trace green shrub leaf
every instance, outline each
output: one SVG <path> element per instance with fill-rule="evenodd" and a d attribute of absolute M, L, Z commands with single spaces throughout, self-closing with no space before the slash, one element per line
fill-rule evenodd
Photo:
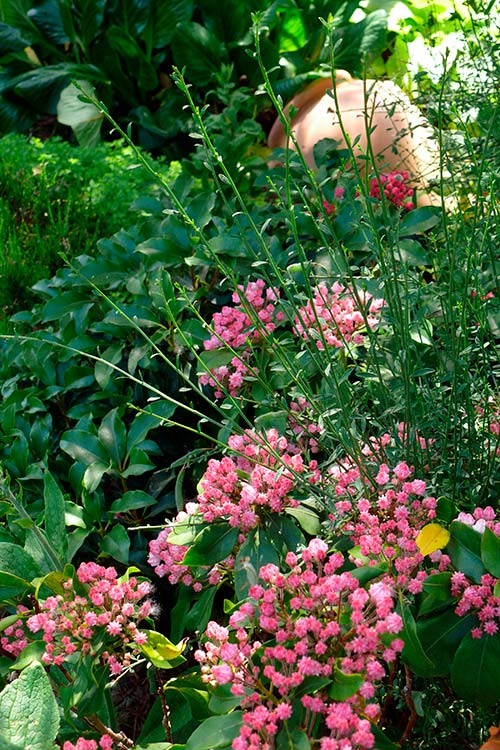
<path fill-rule="evenodd" d="M 23 673 L 12 683 L 5 688 L 0 695 L 0 744 L 4 750 L 56 750 L 55 740 L 59 727 L 59 712 L 49 679 L 43 667 L 39 664 L 34 664 L 25 669 Z"/>
<path fill-rule="evenodd" d="M 232 742 L 238 735 L 243 722 L 241 712 L 235 711 L 227 715 L 210 717 L 203 722 L 191 735 L 187 741 L 186 746 L 186 750 L 215 750 L 222 748 L 230 747 Z"/>

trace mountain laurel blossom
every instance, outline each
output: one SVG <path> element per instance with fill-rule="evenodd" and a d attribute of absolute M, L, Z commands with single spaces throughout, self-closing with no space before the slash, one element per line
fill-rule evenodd
<path fill-rule="evenodd" d="M 240 696 L 244 723 L 232 746 L 234 750 L 265 750 L 274 746 L 281 726 L 295 714 L 304 726 L 315 727 L 320 750 L 368 750 L 375 746 L 370 721 L 379 715 L 379 706 L 374 700 L 376 684 L 385 674 L 384 662 L 393 662 L 404 643 L 395 637 L 404 624 L 396 612 L 390 587 L 382 581 L 371 585 L 367 592 L 349 572 L 339 572 L 344 562 L 342 554 L 328 555 L 328 547 L 322 539 L 313 539 L 300 556 L 290 551 L 285 559 L 289 570 L 283 574 L 275 564 L 264 565 L 259 572 L 260 583 L 251 587 L 249 593 L 251 601 L 245 602 L 231 615 L 227 629 L 212 621 L 208 624 L 203 645 L 195 652 L 204 680 L 214 685 L 229 684 L 233 693 Z M 340 670 L 345 675 L 355 675 L 359 680 L 350 697 L 341 701 L 334 700 L 329 693 Z M 311 691 L 306 686 L 310 677 L 322 678 Z"/>

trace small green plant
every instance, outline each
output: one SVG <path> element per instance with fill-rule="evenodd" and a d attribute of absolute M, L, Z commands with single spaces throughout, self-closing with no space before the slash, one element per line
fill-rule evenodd
<path fill-rule="evenodd" d="M 70 257 L 95 253 L 99 237 L 110 235 L 132 222 L 131 203 L 141 195 L 154 194 L 154 189 L 146 172 L 138 163 L 133 151 L 120 143 L 104 143 L 92 148 L 74 147 L 56 138 L 47 141 L 11 134 L 0 139 L 0 240 L 2 249 L 0 253 L 0 324 L 3 331 L 12 330 L 7 322 L 10 315 L 31 305 L 35 298 L 31 290 L 33 283 L 54 273 L 61 264 L 61 253 Z"/>

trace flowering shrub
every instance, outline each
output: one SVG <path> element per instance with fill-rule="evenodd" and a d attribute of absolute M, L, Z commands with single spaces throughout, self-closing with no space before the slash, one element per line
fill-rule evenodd
<path fill-rule="evenodd" d="M 436 516 L 436 499 L 426 495 L 426 483 L 420 479 L 411 479 L 412 471 L 405 462 L 400 462 L 392 470 L 384 463 L 371 467 L 370 474 L 362 475 L 359 467 L 352 463 L 344 462 L 331 467 L 330 477 L 333 482 L 336 500 L 330 518 L 333 523 L 341 526 L 343 532 L 350 536 L 353 546 L 358 547 L 362 559 L 354 559 L 355 564 L 362 565 L 368 558 L 374 565 L 377 560 L 389 564 L 389 574 L 394 576 L 398 586 L 415 594 L 422 590 L 422 585 L 428 573 L 421 569 L 423 557 L 418 548 L 416 540 L 421 529 Z M 443 556 L 440 565 L 445 568 L 449 558 Z"/>
<path fill-rule="evenodd" d="M 330 289 L 324 284 L 319 285 L 313 292 L 312 297 L 305 306 L 300 308 L 295 319 L 294 333 L 307 341 L 314 341 L 318 349 L 323 350 L 328 346 L 343 348 L 350 343 L 355 344 L 363 343 L 362 329 L 374 328 L 380 320 L 379 312 L 384 305 L 383 299 L 373 299 L 371 295 L 367 293 L 361 296 L 355 294 L 349 289 L 336 282 Z"/>
<path fill-rule="evenodd" d="M 284 321 L 284 313 L 276 309 L 280 290 L 267 288 L 261 279 L 239 288 L 245 293 L 247 305 L 234 307 L 225 306 L 220 313 L 214 313 L 212 320 L 214 334 L 204 343 L 205 351 L 223 350 L 225 345 L 238 352 L 229 361 L 200 375 L 200 384 L 213 386 L 215 398 L 222 398 L 226 389 L 232 397 L 239 393 L 245 380 L 260 374 L 252 364 L 252 347 L 260 343 Z M 292 331 L 299 340 L 312 341 L 318 349 L 324 350 L 327 345 L 344 350 L 349 344 L 356 345 L 364 343 L 363 330 L 375 328 L 380 319 L 380 311 L 385 303 L 383 299 L 374 299 L 369 293 L 357 292 L 336 282 L 329 288 L 324 283 L 313 289 L 313 296 L 305 306 L 298 308 Z M 256 314 L 253 319 L 249 316 L 248 304 Z M 235 293 L 232 300 L 240 303 L 240 294 Z"/>
<path fill-rule="evenodd" d="M 316 739 L 321 750 L 348 750 L 374 747 L 370 721 L 379 715 L 379 707 L 374 699 L 376 683 L 386 674 L 383 662 L 392 662 L 403 647 L 403 641 L 394 637 L 402 628 L 402 619 L 395 612 L 390 588 L 383 583 L 372 584 L 367 592 L 349 572 L 340 572 L 344 562 L 342 554 L 327 555 L 327 546 L 321 539 L 312 539 L 300 556 L 289 552 L 286 558 L 287 572 L 283 573 L 272 563 L 259 570 L 260 583 L 250 588 L 251 601 L 243 604 L 231 615 L 227 629 L 214 622 L 208 624 L 205 643 L 195 654 L 205 680 L 216 685 L 230 684 L 232 693 L 241 697 L 243 723 L 239 735 L 232 743 L 233 750 L 264 750 L 275 746 L 275 738 L 281 732 L 300 740 L 292 731 L 297 726 L 304 727 L 298 734 L 306 734 L 310 740 Z"/>
<path fill-rule="evenodd" d="M 18 613 L 23 616 L 11 627 L 6 629 L 2 644 L 3 648 L 14 655 L 21 653 L 34 633 L 41 632 L 45 648 L 41 658 L 44 664 L 62 665 L 72 654 L 98 656 L 103 663 L 108 665 L 111 674 L 116 675 L 129 665 L 133 656 L 138 654 L 137 647 L 147 641 L 147 635 L 138 629 L 137 623 L 150 615 L 152 610 L 151 601 L 146 598 L 151 592 L 151 584 L 145 581 L 139 582 L 133 576 L 128 580 L 119 580 L 113 567 L 106 568 L 95 563 L 82 563 L 76 572 L 77 588 L 71 578 L 62 583 L 64 593 L 48 597 L 39 603 L 39 611 L 28 617 L 26 607 L 18 607 Z M 86 594 L 79 593 L 82 583 L 87 590 Z"/>
<path fill-rule="evenodd" d="M 301 482 L 313 483 L 319 479 L 316 460 L 306 464 L 296 445 L 279 436 L 275 429 L 271 429 L 263 436 L 248 429 L 244 434 L 231 436 L 227 443 L 233 455 L 218 459 L 211 459 L 199 484 L 199 492 L 196 504 L 190 502 L 186 513 L 179 514 L 176 520 L 181 523 L 188 517 L 194 522 L 209 524 L 223 520 L 239 531 L 238 544 L 242 542 L 249 531 L 261 525 L 266 515 L 280 513 L 287 508 L 298 508 L 299 502 L 296 496 L 301 490 Z M 149 562 L 159 576 L 167 575 L 170 583 L 182 582 L 186 585 L 193 585 L 193 574 L 190 568 L 182 563 L 189 546 L 173 544 L 168 539 L 171 529 L 161 531 L 158 537 L 150 542 Z M 233 554 L 211 569 L 204 568 L 199 572 L 212 586 L 221 580 L 221 569 L 232 567 L 234 560 Z M 200 581 L 194 582 L 195 590 L 201 590 Z"/>
<path fill-rule="evenodd" d="M 213 335 L 203 344 L 206 351 L 218 349 L 226 345 L 232 349 L 241 349 L 237 356 L 233 357 L 229 363 L 212 369 L 200 376 L 200 384 L 214 386 L 216 399 L 223 396 L 222 386 L 234 397 L 241 387 L 245 376 L 257 372 L 248 364 L 251 357 L 250 344 L 254 345 L 264 336 L 272 333 L 284 318 L 284 313 L 276 309 L 280 291 L 267 287 L 262 278 L 243 286 L 237 288 L 241 291 L 233 293 L 232 299 L 236 306 L 224 306 L 220 312 L 214 313 L 212 317 Z M 240 292 L 243 292 L 245 303 L 241 301 Z"/>

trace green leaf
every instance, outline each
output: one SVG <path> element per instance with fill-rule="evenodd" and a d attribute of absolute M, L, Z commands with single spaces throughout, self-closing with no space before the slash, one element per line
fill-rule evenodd
<path fill-rule="evenodd" d="M 400 241 L 396 251 L 401 261 L 411 266 L 426 266 L 431 265 L 428 254 L 422 245 L 416 240 L 408 239 L 404 239 Z"/>
<path fill-rule="evenodd" d="M 125 426 L 118 413 L 118 409 L 116 407 L 106 414 L 101 423 L 98 430 L 98 436 L 100 441 L 112 459 L 115 466 L 118 466 L 123 460 L 125 455 L 127 435 Z"/>
<path fill-rule="evenodd" d="M 485 705 L 492 705 L 500 700 L 500 683 L 498 669 L 500 661 L 500 633 L 491 636 L 485 635 L 478 639 L 474 637 L 469 633 L 463 640 L 456 651 L 451 670 L 451 680 L 453 688 L 462 699 L 468 701 Z"/>
<path fill-rule="evenodd" d="M 210 586 L 204 590 L 184 618 L 184 625 L 186 630 L 191 631 L 197 631 L 201 632 L 205 630 L 207 624 L 211 617 L 214 600 L 218 589 L 216 586 Z"/>
<path fill-rule="evenodd" d="M 65 521 L 65 502 L 63 494 L 53 476 L 47 471 L 44 475 L 44 494 L 45 516 L 45 532 L 47 540 L 56 552 L 62 563 L 67 562 L 67 552 L 68 548 Z"/>
<path fill-rule="evenodd" d="M 147 631 L 147 642 L 138 646 L 139 649 L 150 662 L 158 669 L 170 669 L 186 661 L 185 657 L 182 656 L 186 643 L 182 642 L 176 645 L 163 635 L 155 631 Z"/>
<path fill-rule="evenodd" d="M 423 233 L 429 229 L 435 226 L 441 221 L 442 211 L 438 208 L 430 206 L 424 206 L 409 212 L 401 219 L 399 230 L 400 236 L 405 236 Z"/>
<path fill-rule="evenodd" d="M 168 3 L 152 3 L 153 19 L 153 46 L 156 48 L 163 48 L 171 43 L 177 24 L 191 20 L 193 9 L 193 4 L 192 0 L 169 0 Z"/>
<path fill-rule="evenodd" d="M 481 558 L 488 572 L 497 578 L 500 578 L 500 540 L 487 526 L 484 530 L 481 540 Z"/>
<path fill-rule="evenodd" d="M 450 533 L 451 537 L 446 549 L 447 553 L 450 557 L 454 567 L 476 583 L 479 583 L 482 576 L 486 571 L 481 558 L 481 535 L 471 527 L 458 521 L 453 521 L 450 526 Z"/>
<path fill-rule="evenodd" d="M 0 572 L 9 573 L 26 581 L 30 581 L 41 575 L 41 571 L 39 567 L 30 555 L 19 545 L 7 542 L 0 542 Z"/>
<path fill-rule="evenodd" d="M 353 696 L 359 689 L 366 679 L 362 674 L 352 673 L 354 674 L 348 674 L 344 673 L 335 666 L 334 673 L 334 682 L 328 690 L 328 694 L 334 701 L 344 701 Z"/>
<path fill-rule="evenodd" d="M 191 735 L 187 741 L 186 746 L 186 750 L 216 750 L 219 748 L 224 748 L 231 745 L 232 741 L 236 738 L 243 723 L 242 719 L 242 715 L 240 711 L 235 711 L 231 713 L 221 716 L 210 717 L 203 722 Z"/>
<path fill-rule="evenodd" d="M 110 556 L 124 564 L 128 564 L 129 560 L 130 539 L 125 528 L 121 525 L 115 525 L 107 535 L 103 539 L 101 545 L 102 552 Z"/>
<path fill-rule="evenodd" d="M 404 641 L 404 647 L 402 653 L 402 660 L 417 674 L 424 676 L 434 670 L 434 665 L 425 652 L 418 635 L 415 620 L 409 608 L 405 603 L 401 603 L 401 614 L 403 621 L 403 630 L 399 633 L 399 637 Z"/>
<path fill-rule="evenodd" d="M 0 735 L 2 748 L 11 747 L 20 750 L 56 750 L 55 741 L 59 727 L 59 712 L 49 679 L 43 667 L 39 664 L 35 664 L 26 668 L 18 678 L 4 689 L 0 695 Z"/>
<path fill-rule="evenodd" d="M 60 443 L 61 449 L 63 450 L 76 460 L 88 466 L 96 461 L 100 461 L 107 464 L 109 459 L 107 452 L 104 447 L 96 436 L 84 430 L 78 429 L 73 429 L 63 433 Z"/>
<path fill-rule="evenodd" d="M 241 696 L 235 696 L 231 691 L 231 685 L 218 685 L 212 694 L 209 700 L 209 710 L 216 714 L 226 714 L 234 708 L 235 708 L 241 703 Z"/>
<path fill-rule="evenodd" d="M 375 724 L 371 724 L 370 730 L 374 737 L 375 741 L 374 750 L 399 750 L 400 745 L 395 743 L 385 736 L 385 735 Z"/>
<path fill-rule="evenodd" d="M 251 586 L 258 583 L 258 572 L 262 566 L 270 563 L 279 564 L 279 556 L 270 536 L 265 529 L 259 528 L 250 532 L 238 551 L 235 561 L 234 572 L 234 578 L 235 592 L 237 597 L 240 601 L 248 596 L 248 591 Z"/>
<path fill-rule="evenodd" d="M 278 734 L 276 738 L 276 750 L 310 750 L 311 746 L 306 732 L 295 727 L 288 727 L 282 729 Z"/>
<path fill-rule="evenodd" d="M 113 514 L 126 513 L 132 510 L 141 509 L 155 504 L 156 500 L 149 494 L 141 490 L 130 490 L 122 495 L 120 499 L 114 501 L 111 506 L 109 512 Z"/>
<path fill-rule="evenodd" d="M 0 599 L 3 600 L 13 597 L 22 595 L 28 589 L 34 589 L 33 585 L 28 581 L 16 575 L 4 571 L 0 571 Z"/>
<path fill-rule="evenodd" d="M 308 508 L 301 506 L 302 507 L 290 508 L 286 508 L 287 515 L 292 516 L 298 523 L 301 528 L 309 535 L 314 536 L 318 534 L 320 529 L 320 521 L 316 512 Z"/>
<path fill-rule="evenodd" d="M 181 564 L 191 566 L 211 566 L 229 556 L 232 552 L 237 541 L 239 532 L 237 528 L 232 527 L 225 523 L 221 524 L 212 524 L 201 531 L 195 538 L 191 546 L 188 550 Z"/>
<path fill-rule="evenodd" d="M 420 641 L 425 652 L 434 664 L 434 668 L 428 672 L 428 676 L 442 676 L 449 673 L 454 654 L 465 635 L 477 624 L 477 619 L 473 614 L 466 617 L 460 617 L 452 610 L 448 610 L 439 615 L 418 621 L 417 626 L 417 631 Z"/>
<path fill-rule="evenodd" d="M 226 61 L 225 49 L 214 34 L 205 27 L 195 22 L 185 22 L 178 25 L 172 41 L 172 49 L 175 65 L 180 68 L 186 67 L 186 79 L 197 85 L 205 85 L 219 73 L 221 64 Z"/>
<path fill-rule="evenodd" d="M 110 464 L 102 461 L 96 461 L 91 464 L 85 469 L 82 480 L 83 487 L 90 493 L 94 492 L 100 484 L 104 474 L 109 471 L 111 467 Z"/>
<path fill-rule="evenodd" d="M 71 127 L 80 146 L 87 148 L 93 148 L 99 143 L 101 127 L 105 116 L 94 103 L 87 101 L 82 101 L 82 93 L 92 94 L 95 90 L 88 82 L 81 80 L 77 82 L 82 91 L 72 83 L 67 86 L 61 91 L 57 105 L 57 119 L 61 124 Z"/>

